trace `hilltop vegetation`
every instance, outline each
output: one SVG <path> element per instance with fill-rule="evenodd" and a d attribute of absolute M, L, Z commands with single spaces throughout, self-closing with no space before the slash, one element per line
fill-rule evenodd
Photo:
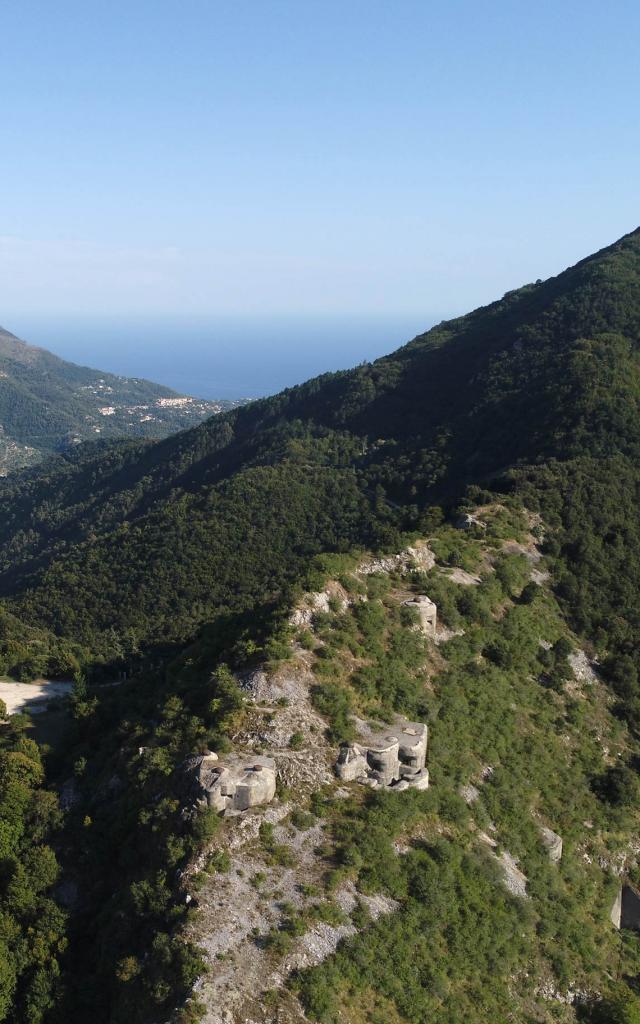
<path fill-rule="evenodd" d="M 180 395 L 168 388 L 143 380 L 122 377 L 66 362 L 46 350 L 29 345 L 0 328 L 0 476 L 20 467 L 35 464 L 50 454 L 66 450 L 82 441 L 122 437 L 157 438 L 197 423 L 205 417 L 232 407 L 233 402 L 194 400 Z"/>
<path fill-rule="evenodd" d="M 80 669 L 80 661 L 86 659 L 88 653 L 72 642 L 58 637 L 50 632 L 36 627 L 26 625 L 0 606 L 0 676 L 5 675 L 19 681 L 29 681 L 39 677 L 45 677 L 57 679 L 71 679 Z"/>
<path fill-rule="evenodd" d="M 37 744 L 23 735 L 19 716 L 15 716 L 11 725 L 3 729 L 0 741 L 0 859 L 2 866 L 0 885 L 0 1020 L 41 1021 L 56 1003 L 61 961 L 66 948 L 66 914 L 54 899 L 53 888 L 58 879 L 59 867 L 51 844 L 51 835 L 63 824 L 56 794 L 43 788 L 44 768 Z"/>
<path fill-rule="evenodd" d="M 382 892 L 401 902 L 401 912 L 381 919 L 299 980 L 300 993 L 311 1016 L 323 1022 L 358 1019 L 358 1007 L 371 1006 L 371 1019 L 455 1021 L 577 1019 L 569 1004 L 561 1014 L 558 995 L 581 991 L 584 1004 L 598 1003 L 595 994 L 609 988 L 609 968 L 622 955 L 618 972 L 637 975 L 640 946 L 631 937 L 620 950 L 607 918 L 615 890 L 614 871 L 632 863 L 638 792 L 633 763 L 635 743 L 609 712 L 603 684 L 576 681 L 567 656 L 576 654 L 576 642 L 548 589 L 528 582 L 532 562 L 517 551 L 506 554 L 489 529 L 478 543 L 458 542 L 456 555 L 476 562 L 478 584 L 459 584 L 440 567 L 399 580 L 373 581 L 379 596 L 318 622 L 320 679 L 324 680 L 327 644 L 334 668 L 329 706 L 336 711 L 346 704 L 363 717 L 387 717 L 394 709 L 417 715 L 431 723 L 429 764 L 433 785 L 429 793 L 376 794 L 327 808 L 341 878 L 353 878 L 364 893 Z M 444 623 L 456 635 L 415 659 L 417 637 L 400 624 L 407 583 L 419 592 L 437 595 Z M 508 895 L 497 853 L 513 856 L 526 877 L 527 897 Z M 560 831 L 565 845 L 559 866 L 550 863 L 540 837 L 542 823 Z M 628 794 L 606 787 L 613 765 L 629 774 Z M 363 609 L 378 628 L 362 632 Z M 393 681 L 405 677 L 405 693 L 399 695 Z M 378 693 L 362 683 L 375 678 Z M 491 557 L 477 560 L 477 548 Z"/>

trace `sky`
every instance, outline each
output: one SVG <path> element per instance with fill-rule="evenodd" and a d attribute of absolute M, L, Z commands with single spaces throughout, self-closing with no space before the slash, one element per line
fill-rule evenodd
<path fill-rule="evenodd" d="M 66 315 L 178 315 L 451 314 L 465 311 L 527 281 L 553 274 L 639 225 L 640 167 L 638 48 L 640 37 L 640 5 L 634 0 L 539 0 L 535 5 L 506 0 L 338 0 L 4 0 L 0 5 L 0 322 L 10 328 L 13 317 Z"/>

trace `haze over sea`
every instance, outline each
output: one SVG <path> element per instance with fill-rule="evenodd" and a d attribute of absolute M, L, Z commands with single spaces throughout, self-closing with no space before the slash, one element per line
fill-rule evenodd
<path fill-rule="evenodd" d="M 142 377 L 197 397 L 230 399 L 263 397 L 325 372 L 343 369 L 385 355 L 439 321 L 443 316 L 387 315 L 257 316 L 185 317 L 179 316 L 145 317 L 20 317 L 3 326 L 29 342 L 48 349 L 65 359 L 125 376 Z"/>

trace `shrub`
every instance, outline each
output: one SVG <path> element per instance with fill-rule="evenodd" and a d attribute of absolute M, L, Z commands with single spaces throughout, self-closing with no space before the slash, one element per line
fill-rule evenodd
<path fill-rule="evenodd" d="M 206 864 L 206 870 L 210 873 L 227 873 L 231 865 L 231 860 L 229 852 L 223 849 L 217 849 L 209 857 Z"/>
<path fill-rule="evenodd" d="M 222 819 L 218 812 L 212 808 L 199 809 L 192 825 L 193 834 L 198 842 L 204 842 L 211 838 L 219 832 L 222 824 Z"/>
<path fill-rule="evenodd" d="M 294 809 L 290 815 L 290 820 L 294 827 L 304 832 L 314 826 L 316 820 L 314 815 L 299 809 Z"/>
<path fill-rule="evenodd" d="M 627 764 L 618 764 L 609 768 L 600 776 L 595 779 L 593 785 L 594 790 L 601 799 L 616 807 L 629 807 L 635 804 L 638 794 L 638 779 L 636 774 Z"/>

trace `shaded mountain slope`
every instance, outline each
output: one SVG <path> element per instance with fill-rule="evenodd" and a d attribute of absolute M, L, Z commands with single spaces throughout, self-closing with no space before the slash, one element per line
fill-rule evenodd
<path fill-rule="evenodd" d="M 56 463 L 6 482 L 0 491 L 0 587 L 26 618 L 106 648 L 105 632 L 134 628 L 138 644 L 164 637 L 182 639 L 222 608 L 244 608 L 287 585 L 310 555 L 327 548 L 340 550 L 359 543 L 382 546 L 398 542 L 398 531 L 418 527 L 429 505 L 458 496 L 470 484 L 484 484 L 517 468 L 578 459 L 605 460 L 591 471 L 600 479 L 620 471 L 608 461 L 613 457 L 628 459 L 631 476 L 639 449 L 640 230 L 554 278 L 518 289 L 492 305 L 436 327 L 388 357 L 347 372 L 326 375 L 152 445 L 120 444 L 70 454 Z M 628 523 L 635 551 L 637 527 Z"/>
<path fill-rule="evenodd" d="M 29 345 L 0 327 L 0 473 L 39 461 L 45 454 L 67 449 L 81 441 L 105 437 L 158 437 L 198 422 L 204 417 L 230 407 L 233 403 L 189 399 L 165 387 L 144 380 L 122 377 L 68 362 L 41 348 Z"/>

